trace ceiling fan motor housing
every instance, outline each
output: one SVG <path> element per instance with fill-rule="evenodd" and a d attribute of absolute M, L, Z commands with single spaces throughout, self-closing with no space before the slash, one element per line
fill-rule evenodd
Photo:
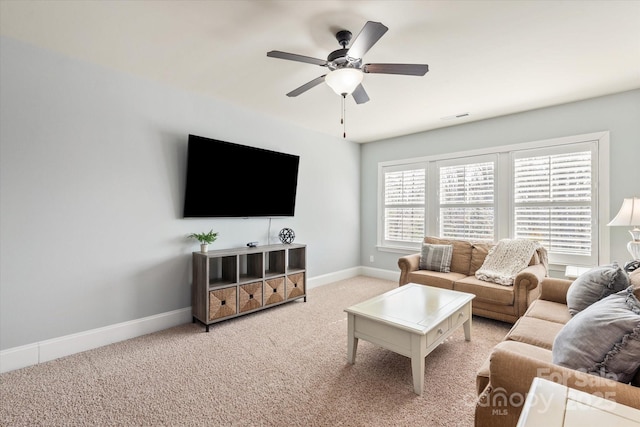
<path fill-rule="evenodd" d="M 353 68 L 360 69 L 362 64 L 362 60 L 358 58 L 352 58 L 347 55 L 348 49 L 339 49 L 330 53 L 327 58 L 327 66 L 330 70 L 334 70 L 344 68 Z"/>
<path fill-rule="evenodd" d="M 348 45 L 352 37 L 352 33 L 350 31 L 346 30 L 341 30 L 336 33 L 336 40 L 337 38 L 339 44 L 344 48 Z"/>
<path fill-rule="evenodd" d="M 347 30 L 341 30 L 336 33 L 336 38 L 342 47 L 342 49 L 335 50 L 328 55 L 327 60 L 327 66 L 330 70 L 334 70 L 344 68 L 354 68 L 359 69 L 361 66 L 361 58 L 352 58 L 347 55 L 349 50 L 346 46 L 348 45 L 352 37 L 352 33 Z"/>
<path fill-rule="evenodd" d="M 348 51 L 349 50 L 345 48 L 343 49 L 339 49 L 334 51 L 329 54 L 327 58 L 327 62 L 332 63 L 337 63 L 346 61 L 346 56 Z M 338 60 L 342 59 L 342 61 Z"/>

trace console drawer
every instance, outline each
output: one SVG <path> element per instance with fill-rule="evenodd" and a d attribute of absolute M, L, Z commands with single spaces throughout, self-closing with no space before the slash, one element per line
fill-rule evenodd
<path fill-rule="evenodd" d="M 287 299 L 294 298 L 305 294 L 305 286 L 304 273 L 298 273 L 287 276 L 286 285 L 286 293 Z"/>
<path fill-rule="evenodd" d="M 237 291 L 235 286 L 231 287 L 209 291 L 209 320 L 214 320 L 233 315 L 237 313 Z"/>
<path fill-rule="evenodd" d="M 276 278 L 265 280 L 264 285 L 264 306 L 284 301 L 285 299 L 285 280 L 283 276 Z"/>
<path fill-rule="evenodd" d="M 259 308 L 263 306 L 262 298 L 263 292 L 263 285 L 262 281 L 260 281 L 239 286 L 239 312 L 244 312 L 252 310 Z"/>

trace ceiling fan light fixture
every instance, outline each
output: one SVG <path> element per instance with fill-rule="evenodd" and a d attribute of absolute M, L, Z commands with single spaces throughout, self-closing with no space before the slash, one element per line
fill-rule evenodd
<path fill-rule="evenodd" d="M 325 78 L 325 81 L 332 89 L 336 94 L 343 96 L 350 95 L 361 83 L 363 79 L 363 74 L 361 70 L 354 68 L 342 68 L 331 71 Z"/>

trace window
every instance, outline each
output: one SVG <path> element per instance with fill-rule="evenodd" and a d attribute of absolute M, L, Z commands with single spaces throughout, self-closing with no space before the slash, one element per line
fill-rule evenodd
<path fill-rule="evenodd" d="M 513 159 L 514 236 L 518 238 L 526 238 L 539 241 L 549 252 L 554 254 L 556 260 L 570 263 L 591 258 L 595 251 L 597 240 L 597 235 L 592 224 L 594 214 L 597 210 L 593 188 L 595 180 L 593 162 L 595 151 L 595 143 L 588 144 L 575 144 L 570 147 L 552 148 L 514 153 Z"/>
<path fill-rule="evenodd" d="M 548 249 L 550 264 L 597 265 L 608 260 L 608 236 L 606 226 L 601 227 L 598 217 L 608 217 L 608 193 L 598 191 L 598 185 L 608 185 L 608 132 L 594 134 L 577 136 L 417 159 L 401 162 L 385 162 L 379 166 L 381 194 L 378 241 L 380 248 L 413 250 L 418 249 L 425 235 L 480 241 L 497 241 L 504 238 L 527 238 L 537 240 Z"/>
<path fill-rule="evenodd" d="M 437 166 L 439 173 L 439 236 L 458 239 L 494 241 L 494 222 L 495 200 L 494 192 L 495 170 L 495 160 L 481 162 L 471 159 L 469 163 L 446 165 L 452 162 L 438 162 Z"/>
<path fill-rule="evenodd" d="M 424 166 L 416 165 L 410 165 L 406 168 L 387 168 L 383 170 L 384 206 L 384 241 L 390 245 L 400 245 L 420 241 L 425 235 L 425 186 L 426 178 Z"/>

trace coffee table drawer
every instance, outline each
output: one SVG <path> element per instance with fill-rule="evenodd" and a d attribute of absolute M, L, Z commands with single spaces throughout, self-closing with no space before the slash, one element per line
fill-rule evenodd
<path fill-rule="evenodd" d="M 450 320 L 448 317 L 447 319 L 443 321 L 427 333 L 426 342 L 427 347 L 435 342 L 449 331 L 451 327 Z"/>
<path fill-rule="evenodd" d="M 355 321 L 354 331 L 356 336 L 405 356 L 410 356 L 411 344 L 411 334 L 405 331 L 400 330 L 396 327 L 366 318 L 362 317 L 357 317 Z"/>
<path fill-rule="evenodd" d="M 452 326 L 454 328 L 463 323 L 467 321 L 471 316 L 471 305 L 467 304 L 451 316 Z"/>

